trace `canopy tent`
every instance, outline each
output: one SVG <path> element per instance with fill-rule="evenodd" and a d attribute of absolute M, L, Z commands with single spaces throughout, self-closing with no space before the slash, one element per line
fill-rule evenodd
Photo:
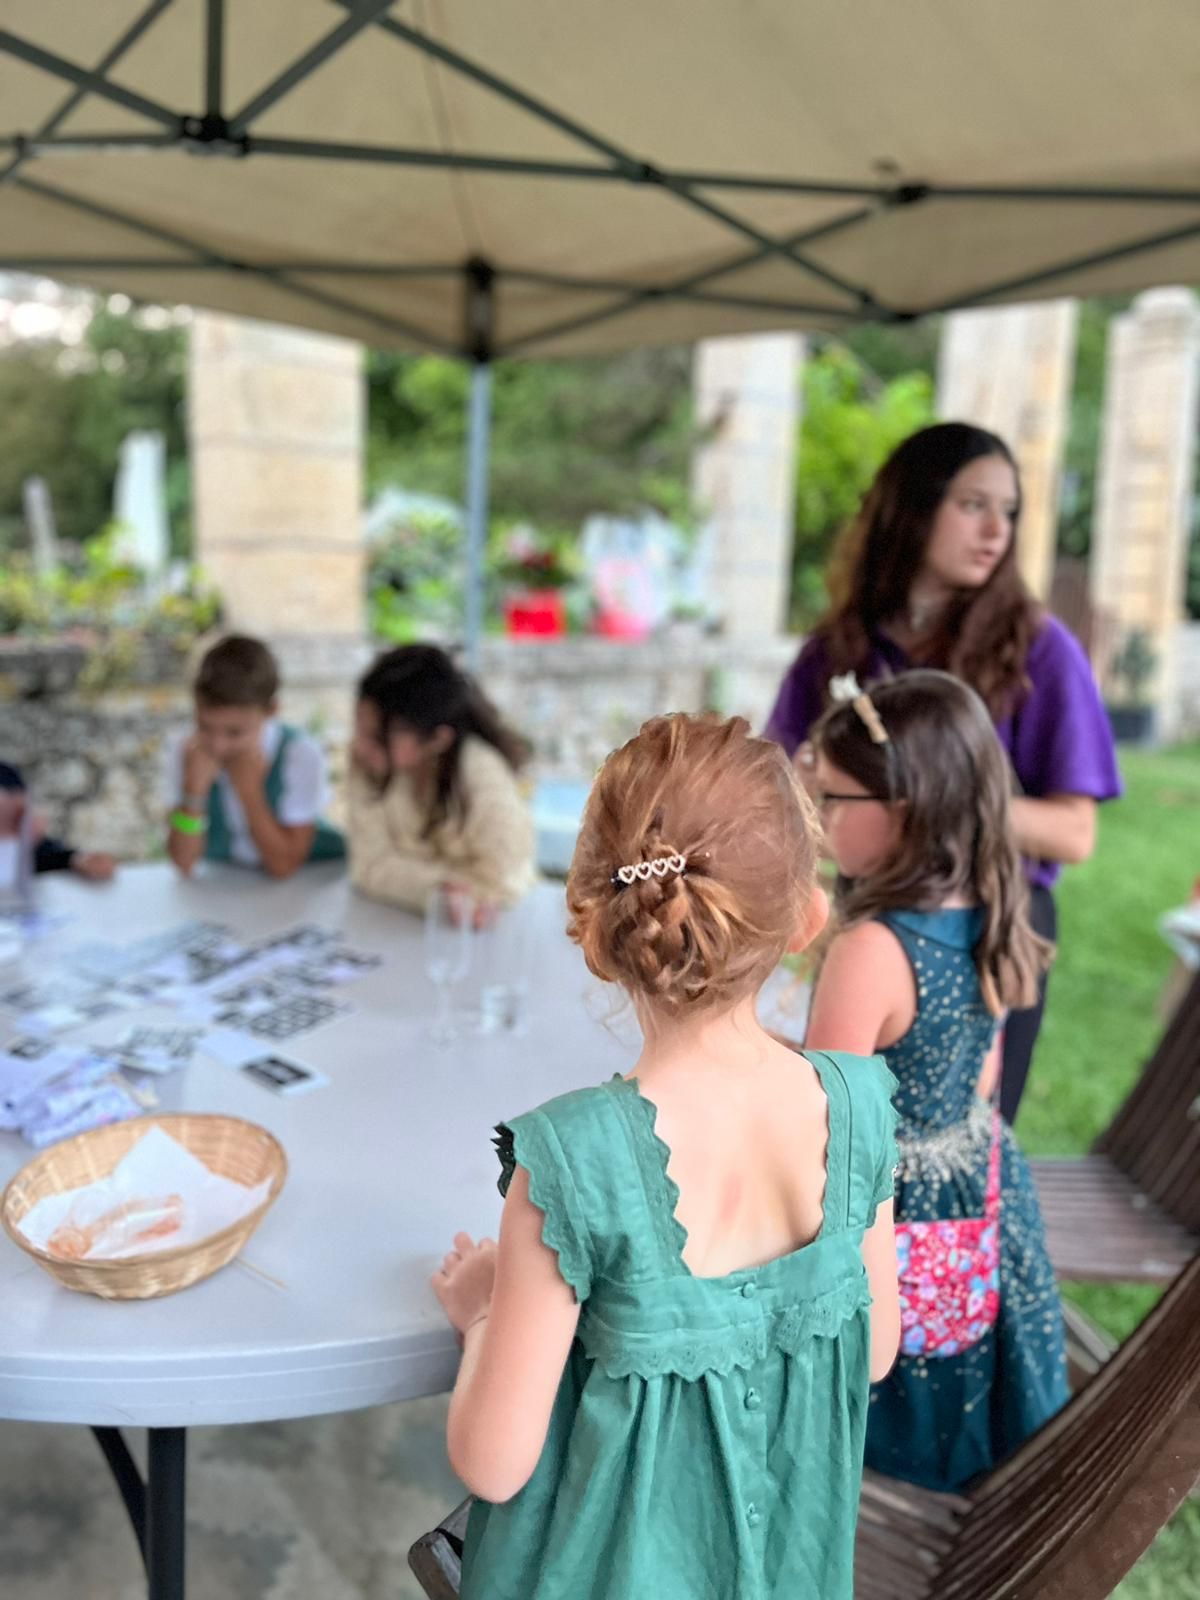
<path fill-rule="evenodd" d="M 487 364 L 497 355 L 562 355 L 787 327 L 834 328 L 865 318 L 897 321 L 964 306 L 1200 280 L 1200 179 L 1195 112 L 1200 100 L 1200 12 L 1191 1 L 1045 0 L 743 0 L 720 8 L 685 0 L 593 5 L 517 0 L 488 5 L 406 0 L 5 0 L 0 31 L 0 268 L 38 272 L 152 300 L 178 300 L 389 345 L 459 354 L 476 363 L 469 527 L 477 558 L 486 503 Z M 467 637 L 478 633 L 479 585 L 472 585 Z"/>

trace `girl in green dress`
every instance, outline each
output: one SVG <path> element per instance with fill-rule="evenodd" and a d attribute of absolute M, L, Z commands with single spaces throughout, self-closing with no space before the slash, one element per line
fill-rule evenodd
<path fill-rule="evenodd" d="M 968 687 L 941 672 L 915 671 L 861 693 L 855 683 L 834 680 L 851 699 L 831 711 L 815 729 L 816 786 L 830 848 L 841 872 L 840 929 L 825 955 L 806 1035 L 808 1046 L 884 1052 L 898 1087 L 900 1161 L 896 1194 L 902 1312 L 901 1354 L 894 1370 L 872 1393 L 866 1457 L 871 1468 L 936 1489 L 956 1489 L 1005 1458 L 1062 1406 L 1068 1396 L 1061 1308 L 1032 1176 L 1008 1126 L 990 1106 L 1002 1011 L 1028 1005 L 1050 952 L 1027 922 L 1028 893 L 1009 822 L 1010 771 L 982 702 Z"/>
<path fill-rule="evenodd" d="M 447 1427 L 451 1463 L 477 1497 L 463 1555 L 462 1600 L 761 1600 L 785 1594 L 851 1600 L 853 1549 L 870 1379 L 884 1376 L 897 1352 L 898 1320 L 893 1222 L 892 1081 L 882 1063 L 817 1053 L 805 1059 L 779 1044 L 757 1023 L 755 996 L 786 950 L 808 944 L 828 912 L 816 879 L 818 826 L 780 748 L 751 736 L 744 721 L 676 716 L 654 720 L 605 764 L 591 793 L 568 884 L 571 931 L 595 976 L 623 987 L 635 1006 L 645 1043 L 628 1076 L 566 1094 L 498 1129 L 504 1203 L 498 1246 L 459 1235 L 432 1284 L 465 1348 Z"/>

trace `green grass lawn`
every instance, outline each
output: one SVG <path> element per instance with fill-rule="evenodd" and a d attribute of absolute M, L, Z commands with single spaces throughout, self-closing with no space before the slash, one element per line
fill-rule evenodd
<path fill-rule="evenodd" d="M 1052 975 L 1047 1015 L 1017 1128 L 1027 1154 L 1069 1154 L 1085 1150 L 1124 1098 L 1160 1030 L 1155 1006 L 1173 957 L 1156 929 L 1161 913 L 1185 902 L 1200 870 L 1200 746 L 1192 745 L 1154 754 L 1122 752 L 1122 769 L 1127 785 L 1126 798 L 1103 809 L 1098 849 L 1090 863 L 1067 872 L 1060 893 L 1060 954 Z M 1195 1575 L 1200 1569 L 1200 1499 L 1193 1499 L 1178 1515 L 1137 1569 L 1116 1591 L 1121 1600 L 1180 1600 L 1194 1591 Z M 1066 1292 L 1117 1339 L 1126 1336 L 1154 1301 L 1156 1291 L 1130 1286 L 1068 1286 Z"/>

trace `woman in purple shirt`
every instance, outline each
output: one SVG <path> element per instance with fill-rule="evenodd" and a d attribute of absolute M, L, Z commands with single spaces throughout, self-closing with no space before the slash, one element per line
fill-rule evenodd
<path fill-rule="evenodd" d="M 1018 572 L 1015 536 L 1021 506 L 1016 462 L 1001 438 L 968 424 L 947 423 L 922 430 L 900 445 L 881 468 L 832 565 L 830 611 L 810 637 L 781 685 L 767 731 L 803 764 L 809 730 L 827 707 L 829 679 L 853 671 L 864 684 L 919 665 L 949 670 L 972 686 L 988 706 L 1018 782 L 1012 814 L 1031 886 L 1031 920 L 1039 933 L 1055 939 L 1057 924 L 1052 888 L 1063 864 L 1086 860 L 1095 846 L 1096 805 L 1121 793 L 1111 732 L 1086 655 L 1072 634 L 1032 598 Z M 1046 1000 L 1044 982 L 1038 1005 L 1007 1019 L 1001 1100 L 1006 1119 L 1015 1120 Z"/>

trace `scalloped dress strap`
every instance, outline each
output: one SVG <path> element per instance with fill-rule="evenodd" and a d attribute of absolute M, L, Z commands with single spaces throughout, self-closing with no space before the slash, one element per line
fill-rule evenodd
<path fill-rule="evenodd" d="M 805 1049 L 803 1053 L 816 1069 L 827 1099 L 829 1132 L 826 1156 L 826 1181 L 822 1235 L 842 1231 L 849 1226 L 851 1201 L 851 1152 L 850 1093 L 844 1070 L 837 1055 L 826 1051 Z"/>
<path fill-rule="evenodd" d="M 607 1085 L 612 1094 L 614 1110 L 623 1127 L 631 1179 L 636 1177 L 637 1189 L 626 1185 L 620 1223 L 635 1270 L 663 1277 L 688 1277 L 692 1276 L 683 1258 L 688 1234 L 676 1216 L 680 1192 L 668 1172 L 670 1149 L 656 1132 L 657 1108 L 635 1082 L 618 1076 Z M 634 1203 L 635 1192 L 642 1203 L 638 1208 Z"/>

